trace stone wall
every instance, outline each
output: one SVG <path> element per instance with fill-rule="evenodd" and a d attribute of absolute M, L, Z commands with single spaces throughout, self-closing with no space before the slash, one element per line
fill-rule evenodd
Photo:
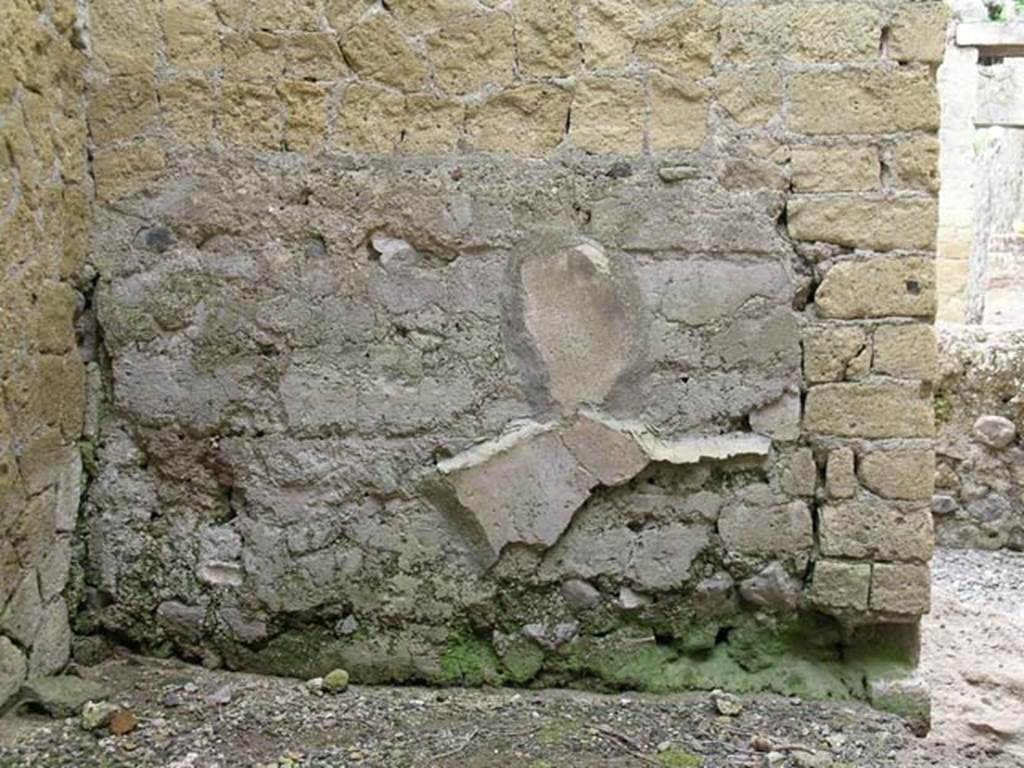
<path fill-rule="evenodd" d="M 937 539 L 945 546 L 989 549 L 1006 548 L 1024 551 L 1024 454 L 1018 434 L 1024 423 L 1024 403 L 1020 394 L 1024 385 L 1024 333 L 1019 330 L 943 325 L 940 339 L 942 376 L 936 399 L 940 436 L 937 446 L 938 457 L 937 490 L 934 505 Z"/>
<path fill-rule="evenodd" d="M 82 633 L 107 634 L 145 650 L 268 672 L 313 675 L 342 664 L 360 681 L 496 682 L 674 688 L 717 686 L 851 697 L 915 659 L 917 619 L 929 606 L 933 433 L 937 104 L 934 70 L 942 55 L 947 15 L 941 3 L 600 1 L 314 0 L 92 2 L 89 120 L 97 195 L 91 251 L 108 396 L 82 526 Z"/>
<path fill-rule="evenodd" d="M 82 298 L 77 290 L 88 247 L 88 180 L 85 145 L 83 55 L 74 2 L 37 3 L 30 0 L 5 0 L 0 6 L 0 190 L 0 438 L 0 707 L 17 691 L 27 676 L 52 674 L 67 664 L 70 639 L 68 606 L 62 596 L 71 560 L 71 538 L 79 503 L 82 469 L 78 442 L 83 429 L 85 371 L 76 347 L 73 320 Z"/>

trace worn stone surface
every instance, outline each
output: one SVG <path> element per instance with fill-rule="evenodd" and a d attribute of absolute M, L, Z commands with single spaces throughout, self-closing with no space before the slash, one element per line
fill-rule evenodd
<path fill-rule="evenodd" d="M 829 451 L 826 462 L 825 485 L 827 495 L 831 498 L 851 498 L 855 496 L 858 486 L 855 470 L 855 453 L 850 447 L 842 447 Z"/>
<path fill-rule="evenodd" d="M 822 316 L 840 318 L 882 317 L 887 316 L 931 317 L 935 311 L 935 284 L 934 265 L 930 259 L 905 258 L 901 259 L 874 259 L 866 261 L 845 261 L 835 264 L 826 275 L 816 295 L 816 306 Z"/>
<path fill-rule="evenodd" d="M 896 505 L 891 502 L 878 502 L 864 499 L 828 504 L 821 509 L 820 535 L 822 552 L 829 556 L 853 558 L 870 558 L 878 560 L 902 560 L 926 562 L 930 559 L 933 547 L 930 506 L 917 504 Z"/>
<path fill-rule="evenodd" d="M 30 679 L 21 690 L 20 699 L 25 702 L 33 703 L 55 717 L 77 717 L 86 701 L 99 701 L 109 698 L 110 692 L 104 685 L 95 681 L 74 676 L 43 676 Z"/>
<path fill-rule="evenodd" d="M 803 328 L 803 362 L 805 378 L 810 384 L 862 379 L 870 370 L 872 353 L 870 337 L 862 327 L 843 325 L 811 325 Z"/>
<path fill-rule="evenodd" d="M 934 95 L 934 80 L 927 65 L 895 68 L 873 68 L 825 72 L 805 72 L 793 75 L 788 81 L 789 95 L 788 128 L 812 135 L 888 133 L 894 131 L 935 131 L 939 125 L 939 110 Z"/>
<path fill-rule="evenodd" d="M 120 1 L 96 10 L 77 44 L 68 60 L 95 57 L 86 88 L 78 73 L 56 74 L 67 94 L 85 94 L 92 146 L 65 125 L 51 147 L 48 126 L 82 119 L 70 96 L 40 111 L 36 47 L 18 42 L 17 87 L 0 78 L 0 93 L 18 112 L 2 125 L 0 224 L 17 231 L 10 254 L 47 254 L 37 270 L 4 251 L 4 266 L 29 282 L 14 292 L 11 315 L 39 314 L 27 332 L 0 317 L 0 341 L 26 353 L 3 367 L 5 444 L 0 444 L 4 509 L 0 561 L 37 570 L 39 612 L 27 663 L 35 672 L 59 665 L 70 626 L 61 593 L 66 572 L 76 632 L 115 635 L 143 650 L 310 679 L 344 668 L 355 682 L 578 684 L 659 689 L 717 684 L 724 672 L 755 688 L 803 689 L 790 670 L 828 666 L 800 655 L 808 640 L 843 658 L 841 619 L 804 604 L 821 552 L 861 573 L 873 560 L 925 563 L 931 539 L 912 502 L 876 499 L 907 488 L 872 464 L 842 502 L 817 497 L 828 452 L 855 440 L 858 461 L 883 451 L 926 454 L 933 417 L 920 332 L 934 310 L 928 141 L 937 125 L 934 83 L 927 64 L 895 67 L 883 33 L 902 6 L 785 3 L 773 8 L 708 2 L 411 0 L 200 2 L 169 0 L 157 12 Z M 839 578 L 835 600 L 865 623 L 891 620 L 889 607 L 846 608 L 860 599 Z M 75 216 L 36 238 L 37 213 L 59 197 Z M 827 690 L 864 697 L 863 675 L 851 674 Z M 995 489 L 973 502 L 996 514 L 1006 496 Z M 654 641 L 649 673 L 630 666 Z M 92 172 L 98 203 L 75 185 Z M 3 605 L 19 585 L 3 571 Z M 73 281 L 89 250 L 87 279 Z"/>
<path fill-rule="evenodd" d="M 934 199 L 926 198 L 883 199 L 857 196 L 830 196 L 825 198 L 800 196 L 792 199 L 788 207 L 788 223 L 791 236 L 798 240 L 821 241 L 849 247 L 878 251 L 889 251 L 897 249 L 926 250 L 934 247 L 938 210 Z M 884 314 L 895 314 L 889 310 Z"/>
<path fill-rule="evenodd" d="M 924 2 L 903 7 L 896 13 L 890 31 L 888 52 L 894 58 L 902 62 L 917 61 L 938 63 L 942 61 L 946 42 L 947 28 L 950 18 L 950 11 L 946 4 L 939 2 Z"/>
<path fill-rule="evenodd" d="M 934 418 L 930 395 L 916 386 L 883 383 L 877 384 L 850 383 L 846 384 L 824 384 L 811 389 L 807 398 L 804 422 L 805 428 L 820 433 L 844 437 L 895 438 L 930 437 L 934 434 Z"/>
<path fill-rule="evenodd" d="M 828 612 L 867 612 L 872 574 L 872 566 L 868 563 L 854 563 L 831 560 L 822 560 L 816 564 L 809 598 L 814 605 Z"/>
<path fill-rule="evenodd" d="M 877 149 L 872 146 L 800 146 L 793 149 L 791 158 L 792 180 L 795 191 L 802 192 L 865 192 L 878 189 L 881 182 L 881 166 Z"/>
<path fill-rule="evenodd" d="M 0 76 L 0 285 L 0 709 L 29 675 L 52 674 L 67 662 L 70 637 L 67 608 L 61 597 L 69 573 L 70 533 L 76 526 L 82 474 L 78 443 L 84 423 L 85 370 L 76 342 L 74 320 L 84 304 L 82 270 L 87 255 L 92 186 L 86 152 L 87 120 L 97 142 L 121 141 L 152 128 L 158 111 L 151 77 L 159 29 L 150 8 L 126 9 L 123 3 L 108 4 L 93 14 L 94 27 L 124 36 L 119 44 L 101 43 L 91 50 L 97 75 L 93 106 L 87 109 L 85 98 L 86 55 L 76 26 L 83 7 L 70 3 L 43 4 L 14 0 L 0 8 L 0 45 L 4 62 Z M 105 191 L 111 187 L 109 156 L 98 150 L 96 184 Z"/>
<path fill-rule="evenodd" d="M 912 324 L 908 325 L 885 325 L 877 327 L 873 335 L 873 349 L 872 370 L 881 374 L 901 378 L 934 381 L 938 373 L 938 354 L 935 334 L 932 326 L 923 324 Z"/>
<path fill-rule="evenodd" d="M 930 589 L 931 579 L 929 567 L 925 564 L 877 563 L 872 567 L 871 592 L 871 609 L 890 614 L 917 616 L 928 612 L 930 608 Z"/>
<path fill-rule="evenodd" d="M 935 455 L 933 451 L 913 450 L 902 451 L 876 451 L 862 456 L 859 465 L 859 475 L 865 487 L 880 496 L 896 499 L 929 499 L 933 496 L 935 488 Z"/>

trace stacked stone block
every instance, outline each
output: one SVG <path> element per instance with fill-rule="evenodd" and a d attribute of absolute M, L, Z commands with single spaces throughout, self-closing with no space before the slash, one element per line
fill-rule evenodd
<path fill-rule="evenodd" d="M 96 478 L 85 509 L 86 597 L 79 628 L 118 635 L 147 649 L 265 671 L 312 674 L 342 663 L 360 680 L 600 684 L 658 689 L 721 686 L 865 696 L 863 658 L 895 636 L 912 664 L 914 626 L 928 606 L 934 366 L 936 97 L 934 65 L 946 31 L 941 3 L 783 2 L 390 0 L 167 0 L 92 3 L 89 120 L 98 200 L 93 241 L 98 311 L 113 384 Z"/>
<path fill-rule="evenodd" d="M 27 678 L 57 672 L 68 662 L 70 642 L 69 609 L 63 596 L 71 562 L 71 536 L 75 526 L 82 480 L 79 440 L 84 427 L 85 371 L 76 346 L 74 319 L 81 297 L 77 290 L 88 247 L 88 182 L 83 101 L 85 57 L 81 49 L 74 2 L 35 3 L 30 0 L 11 0 L 0 5 L 0 46 L 5 60 L 0 68 L 0 313 L 0 708 L 16 693 Z"/>

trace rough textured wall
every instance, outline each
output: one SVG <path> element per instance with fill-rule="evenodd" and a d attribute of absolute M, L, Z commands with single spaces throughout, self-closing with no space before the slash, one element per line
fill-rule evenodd
<path fill-rule="evenodd" d="M 0 392 L 0 706 L 19 689 L 26 676 L 54 673 L 67 663 L 70 638 L 68 608 L 62 596 L 71 563 L 71 537 L 80 497 L 81 465 L 78 442 L 83 428 L 85 372 L 76 347 L 73 320 L 80 297 L 75 288 L 87 251 L 87 183 L 82 73 L 86 58 L 78 48 L 74 2 L 37 3 L 30 0 L 4 0 L 0 7 L 0 158 Z"/>
<path fill-rule="evenodd" d="M 945 546 L 990 549 L 1005 547 L 1024 551 L 1024 454 L 1018 432 L 1024 421 L 1024 404 L 1020 395 L 1024 382 L 1024 331 L 966 326 L 943 326 L 940 338 L 942 379 L 936 397 L 937 416 L 941 427 L 938 451 L 937 493 L 934 504 L 937 538 Z"/>
<path fill-rule="evenodd" d="M 893 662 L 913 663 L 916 622 L 929 603 L 934 352 L 937 107 L 933 69 L 942 56 L 946 12 L 940 3 L 520 1 L 168 0 L 160 3 L 93 2 L 90 123 L 98 198 L 92 249 L 108 396 L 83 535 L 86 598 L 78 630 L 110 633 L 147 649 L 258 670 L 311 675 L 341 663 L 359 680 L 605 684 L 610 686 L 771 688 L 820 695 L 858 695 Z"/>

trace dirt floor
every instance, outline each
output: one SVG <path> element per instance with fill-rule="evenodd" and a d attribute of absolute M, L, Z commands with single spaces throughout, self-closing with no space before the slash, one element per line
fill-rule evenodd
<path fill-rule="evenodd" d="M 76 719 L 53 720 L 40 716 L 8 716 L 0 721 L 0 767 L 101 766 L 220 768 L 239 766 L 300 766 L 463 767 L 584 768 L 599 766 L 686 768 L 729 766 L 791 766 L 844 768 L 878 766 L 924 767 L 1024 766 L 1024 555 L 944 552 L 936 560 L 935 610 L 925 625 L 923 673 L 933 685 L 936 724 L 928 739 L 915 739 L 898 719 L 857 704 L 816 703 L 770 696 L 739 697 L 739 714 L 720 716 L 709 694 L 674 696 L 619 695 L 605 696 L 559 691 L 542 692 L 355 688 L 338 695 L 314 694 L 300 681 L 209 671 L 194 667 L 128 657 L 106 663 L 89 672 L 117 691 L 115 701 L 138 717 L 138 727 L 122 736 L 83 731 Z"/>

